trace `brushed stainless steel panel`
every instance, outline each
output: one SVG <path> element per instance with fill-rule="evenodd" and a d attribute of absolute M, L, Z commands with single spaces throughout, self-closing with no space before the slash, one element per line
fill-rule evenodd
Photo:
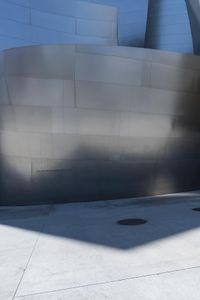
<path fill-rule="evenodd" d="M 102 136 L 84 136 L 60 134 L 53 134 L 53 158 L 56 159 L 80 160 L 99 159 L 108 159 L 109 155 L 109 138 Z"/>
<path fill-rule="evenodd" d="M 199 40 L 199 22 L 200 14 L 199 16 L 200 10 L 200 4 L 198 0 L 186 0 L 186 4 L 187 6 L 188 12 L 191 28 L 193 41 L 194 51 L 195 54 L 199 54 L 200 53 Z"/>
<path fill-rule="evenodd" d="M 9 104 L 8 90 L 7 89 L 6 80 L 4 78 L 0 78 L 0 104 Z"/>
<path fill-rule="evenodd" d="M 190 24 L 187 12 L 186 3 L 184 3 L 188 1 L 170 0 L 162 0 L 158 1 L 150 0 L 148 8 L 148 15 L 146 37 L 146 47 L 151 48 L 157 49 L 161 49 L 167 51 L 173 51 L 183 53 L 193 53 L 193 49 L 191 31 Z"/>
<path fill-rule="evenodd" d="M 158 88 L 168 90 L 184 92 L 194 92 L 194 83 L 195 85 L 194 76 L 194 71 L 189 69 L 185 69 L 177 68 L 165 65 L 157 64 L 153 64 L 152 67 L 150 86 L 154 88 Z"/>
<path fill-rule="evenodd" d="M 0 136 L 1 142 L 0 153 L 7 156 L 12 157 L 39 158 L 43 157 L 44 158 L 52 158 L 53 156 L 53 149 L 52 136 L 51 134 L 43 133 L 22 132 L 12 131 L 0 131 Z"/>
<path fill-rule="evenodd" d="M 185 136 L 199 139 L 200 127 L 200 125 L 199 114 L 197 110 L 190 110 L 189 111 L 190 107 L 189 105 L 188 109 L 188 113 L 185 114 L 181 116 L 177 116 L 174 121 L 173 128 L 172 136 L 179 137 L 183 137 Z"/>
<path fill-rule="evenodd" d="M 115 161 L 103 162 L 99 165 L 98 169 L 102 174 L 102 179 L 103 183 L 112 183 L 112 182 L 116 184 L 124 182 L 134 184 L 142 182 L 140 181 L 146 182 L 152 178 L 150 177 L 154 177 L 155 172 L 156 168 L 156 164 L 154 160 L 152 162 L 151 160 L 147 161 L 140 160 L 134 161 L 125 160 L 121 161 Z"/>
<path fill-rule="evenodd" d="M 29 21 L 29 9 L 25 7 L 17 5 L 10 3 L 7 1 L 0 1 L 0 17 L 3 18 L 11 19 L 17 21 L 24 23 L 28 23 Z"/>
<path fill-rule="evenodd" d="M 51 132 L 52 130 L 52 113 L 50 108 L 44 107 L 19 106 L 5 105 L 0 105 L 0 128 L 1 130 L 29 132 Z"/>
<path fill-rule="evenodd" d="M 135 97 L 135 101 L 132 101 L 131 106 L 131 111 L 136 112 L 142 113 L 159 114 L 176 115 L 180 115 L 184 114 L 185 106 L 186 102 L 190 100 L 191 98 L 191 102 L 195 97 L 195 96 L 184 93 L 177 92 L 166 90 L 157 89 L 151 88 L 145 88 L 141 87 L 143 88 L 139 88 L 137 93 L 137 97 Z M 134 90 L 136 91 L 136 87 Z"/>
<path fill-rule="evenodd" d="M 41 135 L 37 133 L 24 132 L 10 131 L 1 131 L 0 134 L 1 144 L 1 148 L 0 150 L 1 154 L 9 156 L 26 157 L 40 157 L 40 141 Z"/>
<path fill-rule="evenodd" d="M 42 2 L 39 0 L 30 0 L 30 4 L 31 8 L 46 12 L 58 14 L 58 15 L 75 16 L 76 14 L 76 5 L 77 1 L 65 0 L 43 0 Z"/>
<path fill-rule="evenodd" d="M 75 35 L 75 41 L 76 45 L 83 44 L 89 45 L 93 44 L 98 45 L 116 45 L 117 43 L 116 37 L 106 38 L 102 37 L 86 36 L 77 35 L 76 37 Z M 66 42 L 64 43 L 69 43 L 67 40 L 68 40 L 68 36 Z"/>
<path fill-rule="evenodd" d="M 31 17 L 32 25 L 35 26 L 39 26 L 45 28 L 54 30 L 64 32 L 71 34 L 75 34 L 76 27 L 75 26 L 75 18 L 72 17 L 60 16 L 54 14 L 46 13 L 39 11 L 35 10 L 31 10 Z"/>
<path fill-rule="evenodd" d="M 153 50 L 146 49 L 142 48 L 124 47 L 120 47 L 116 46 L 110 47 L 108 46 L 100 47 L 96 45 L 77 45 L 76 49 L 78 53 L 84 53 L 97 54 L 120 57 L 133 59 L 136 60 L 146 60 L 150 61 L 152 60 L 152 56 Z"/>
<path fill-rule="evenodd" d="M 31 43 L 31 29 L 29 25 L 25 24 L 10 20 L 8 20 L 1 18 L 0 21 L 0 34 L 15 38 L 18 38 L 26 41 L 30 41 Z"/>
<path fill-rule="evenodd" d="M 135 160 L 133 161 L 142 160 L 156 160 L 165 157 L 166 153 L 166 138 L 154 137 L 144 137 L 141 136 L 137 137 L 121 137 L 119 142 L 118 143 L 120 146 L 120 159 L 123 160 Z M 113 151 L 114 152 L 116 147 L 116 145 Z"/>
<path fill-rule="evenodd" d="M 195 90 L 199 95 L 200 91 L 200 71 L 196 71 L 195 74 Z"/>
<path fill-rule="evenodd" d="M 118 0 L 87 0 L 87 2 L 93 2 L 106 5 L 111 5 L 117 9 L 118 23 L 118 37 L 119 45 L 139 47 L 144 47 L 144 43 L 146 27 L 148 0 L 133 1 L 127 0 L 120 1 Z M 82 2 L 86 2 L 85 0 Z"/>
<path fill-rule="evenodd" d="M 31 160 L 30 158 L 18 157 L 2 156 L 1 173 L 2 171 L 3 177 L 2 175 L 5 184 L 8 188 L 11 187 L 19 185 L 23 183 L 26 184 L 31 181 Z"/>
<path fill-rule="evenodd" d="M 18 77 L 7 77 L 7 83 L 10 100 L 13 105 L 18 105 L 41 106 L 63 106 L 63 96 L 64 82 L 61 80 L 41 78 L 22 77 Z M 67 104 L 69 98 L 69 102 L 73 101 L 73 81 L 66 81 L 66 88 L 68 92 L 65 98 Z"/>
<path fill-rule="evenodd" d="M 59 47 L 61 46 L 50 46 L 52 47 L 44 46 L 40 46 L 23 48 L 19 49 L 7 50 L 5 54 L 5 65 L 6 73 L 10 75 L 27 75 L 52 77 L 54 78 L 58 77 L 62 77 L 68 79 L 74 79 L 75 48 L 74 45 Z"/>
<path fill-rule="evenodd" d="M 171 52 L 167 52 L 159 50 L 153 50 L 151 51 L 152 57 L 152 61 L 155 63 L 163 64 L 175 67 L 180 67 L 184 69 L 190 68 L 188 69 L 194 69 L 199 70 L 200 66 L 199 56 L 198 58 L 198 56 L 183 54 Z"/>
<path fill-rule="evenodd" d="M 90 36 L 103 37 L 107 38 L 112 37 L 114 38 L 116 36 L 116 32 L 114 30 L 114 23 L 110 22 L 106 22 L 93 20 L 85 20 L 79 19 L 81 20 L 77 20 L 77 34 L 80 35 Z"/>
<path fill-rule="evenodd" d="M 110 6 L 100 5 L 95 4 L 97 3 L 91 3 L 78 1 L 77 5 L 76 16 L 78 18 L 91 19 L 109 21 L 114 21 L 116 20 L 117 12 L 115 8 Z"/>
<path fill-rule="evenodd" d="M 123 86 L 115 84 L 101 83 L 103 82 L 76 81 L 76 103 L 79 108 L 92 109 L 116 110 L 123 111 L 129 111 L 131 105 L 134 106 L 133 101 L 134 103 L 134 97 L 136 93 L 134 88 L 131 86 Z"/>
<path fill-rule="evenodd" d="M 200 157 L 199 147 L 197 143 L 196 139 L 195 139 L 191 137 L 184 137 L 182 138 L 171 138 L 166 141 L 166 148 L 165 155 L 167 159 L 192 159 Z"/>
<path fill-rule="evenodd" d="M 172 128 L 172 123 L 173 119 L 169 116 L 165 115 L 161 115 L 155 114 L 157 115 L 147 114 L 138 114 L 127 112 L 122 112 L 121 114 L 120 129 L 120 136 L 127 136 L 134 137 L 132 136 L 153 137 L 167 137 L 170 135 Z"/>
<path fill-rule="evenodd" d="M 19 47 L 28 46 L 34 45 L 34 43 L 30 41 L 28 41 L 18 38 L 14 37 L 10 37 L 3 34 L 0 34 L 0 50 L 2 50 L 6 49 Z"/>
<path fill-rule="evenodd" d="M 200 132 L 198 74 L 198 57 L 173 56 L 166 53 L 156 55 L 156 51 L 145 51 L 139 56 L 138 51 L 124 48 L 108 47 L 96 48 L 68 46 L 39 46 L 9 50 L 4 53 L 6 60 L 5 73 L 3 67 L 0 79 L 0 97 L 1 101 L 0 120 L 0 161 L 6 168 L 0 168 L 0 176 L 5 178 L 0 182 L 2 203 L 12 204 L 33 203 L 94 200 L 175 192 L 199 187 L 200 183 Z M 149 77 L 156 86 L 143 87 L 140 83 L 148 84 Z M 153 73 L 149 72 L 150 61 Z"/>
<path fill-rule="evenodd" d="M 64 108 L 63 111 L 64 115 L 63 116 L 64 132 L 69 134 L 92 135 L 118 135 L 120 126 L 120 113 L 113 111 L 100 110 L 80 109 L 76 109 Z"/>
<path fill-rule="evenodd" d="M 86 3 L 72 0 L 58 0 L 30 1 L 27 8 L 25 3 L 14 3 L 0 0 L 0 49 L 4 49 L 35 44 L 75 44 L 79 43 L 116 44 L 117 40 L 117 26 L 116 11 L 114 8 L 90 3 Z"/>
<path fill-rule="evenodd" d="M 155 192 L 167 192 L 168 189 L 169 191 L 170 192 L 177 191 L 181 189 L 183 189 L 184 190 L 193 186 L 197 179 L 196 167 L 196 163 L 195 160 L 185 159 L 187 160 L 182 160 L 178 159 L 180 160 L 169 160 L 164 162 L 160 162 L 158 165 L 157 172 L 157 180 L 156 185 L 157 191 Z M 190 176 L 187 175 L 190 174 Z"/>
<path fill-rule="evenodd" d="M 4 53 L 2 52 L 0 52 L 0 76 L 4 74 Z"/>
<path fill-rule="evenodd" d="M 75 171 L 79 165 L 75 162 L 69 160 L 37 159 L 32 159 L 32 181 L 37 184 L 39 184 L 42 182 L 43 186 L 47 186 L 45 187 L 48 188 L 48 185 L 59 186 L 60 186 L 62 189 L 65 184 L 72 184 L 74 183 L 76 179 L 75 175 Z"/>
<path fill-rule="evenodd" d="M 63 105 L 67 107 L 75 107 L 75 84 L 74 80 L 64 80 L 63 83 L 64 88 L 63 93 Z M 56 102 L 58 101 L 54 101 L 54 105 Z"/>
<path fill-rule="evenodd" d="M 18 5 L 24 6 L 25 7 L 29 7 L 30 5 L 30 1 L 28 0 L 11 0 L 9 1 Z"/>
<path fill-rule="evenodd" d="M 121 58 L 117 57 L 98 55 L 81 54 L 77 54 L 76 77 L 77 80 L 96 81 L 102 82 L 123 84 L 128 85 L 128 84 L 133 85 L 140 86 L 142 78 L 142 70 L 143 66 L 142 62 L 134 60 Z"/>
<path fill-rule="evenodd" d="M 36 27 L 31 27 L 31 41 L 35 43 L 36 44 L 76 44 L 76 35 L 72 34 L 65 33 L 39 27 L 35 26 Z"/>

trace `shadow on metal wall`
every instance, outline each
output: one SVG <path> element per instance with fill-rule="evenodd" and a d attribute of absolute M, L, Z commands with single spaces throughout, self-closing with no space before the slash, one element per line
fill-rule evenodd
<path fill-rule="evenodd" d="M 63 206 L 63 214 L 61 219 L 57 216 L 53 217 L 54 210 L 58 208 L 54 203 L 103 200 L 168 193 L 181 192 L 200 188 L 200 147 L 199 136 L 200 130 L 199 103 L 196 99 L 185 103 L 183 113 L 180 117 L 174 116 L 172 131 L 181 131 L 185 147 L 177 138 L 171 145 L 171 137 L 166 139 L 163 152 L 155 158 L 155 153 L 146 155 L 138 154 L 132 157 L 131 161 L 115 160 L 102 160 L 102 152 L 98 149 L 85 146 L 80 147 L 73 152 L 71 162 L 67 159 L 57 163 L 51 172 L 43 172 L 33 175 L 31 182 L 27 182 L 3 160 L 0 157 L 0 165 L 1 205 L 6 205 L 9 200 L 10 205 L 21 204 L 39 204 L 49 203 L 48 207 L 43 206 L 25 207 L 16 209 L 1 207 L 0 212 L 0 223 L 8 226 L 12 226 L 27 230 L 41 231 L 32 222 L 33 218 L 38 218 L 42 216 L 49 216 L 55 224 L 55 228 L 46 226 L 43 230 L 44 233 L 101 245 L 123 249 L 128 249 L 192 229 L 200 226 L 200 218 L 191 218 L 185 219 L 178 210 L 178 206 L 174 211 L 170 212 L 170 217 L 178 218 L 176 223 L 171 224 L 161 223 L 157 230 L 147 228 L 132 236 L 120 234 L 119 240 L 116 235 L 116 227 L 110 221 L 108 211 L 117 209 L 117 204 L 106 205 L 106 202 L 97 204 L 99 215 L 95 214 L 96 218 L 91 228 L 87 228 L 87 235 L 83 230 L 82 224 L 87 227 L 87 223 L 91 225 L 90 218 L 93 218 L 93 210 L 94 204 L 91 203 L 91 210 L 87 211 L 83 204 L 82 210 L 75 205 L 69 207 L 70 215 L 68 211 L 68 206 Z M 141 213 L 139 217 L 144 216 L 143 211 L 150 206 L 161 207 L 158 211 L 160 219 L 161 214 L 165 215 L 165 208 L 164 203 L 171 199 L 170 195 L 163 198 L 158 196 L 156 203 L 147 198 L 141 205 Z M 92 159 L 83 161 L 81 166 L 79 161 L 73 160 L 73 156 L 77 157 L 79 153 L 87 153 L 88 157 L 96 157 L 96 165 L 92 165 Z M 121 218 L 124 210 L 128 207 L 129 215 L 136 215 L 133 203 L 120 202 Z M 174 196 L 173 203 L 178 199 L 185 200 L 191 199 L 191 196 Z M 67 225 L 64 230 L 59 225 L 60 219 Z M 199 200 L 199 194 L 193 193 L 192 199 Z M 138 199 L 138 205 L 140 205 L 140 199 Z M 104 215 L 102 220 L 102 210 Z"/>

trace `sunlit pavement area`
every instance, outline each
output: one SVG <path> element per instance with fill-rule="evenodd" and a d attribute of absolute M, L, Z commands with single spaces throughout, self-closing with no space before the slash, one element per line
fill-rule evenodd
<path fill-rule="evenodd" d="M 123 300 L 147 300 L 151 299 L 174 300 L 200 300 L 200 212 L 191 210 L 200 206 L 200 192 L 194 192 L 186 193 L 144 198 L 71 204 L 9 208 L 4 207 L 0 208 L 0 299 L 43 300 L 59 300 L 64 299 L 75 300 L 100 300 L 104 299 Z M 120 226 L 117 221 L 128 218 L 141 218 L 147 220 L 146 224 L 135 226 Z"/>

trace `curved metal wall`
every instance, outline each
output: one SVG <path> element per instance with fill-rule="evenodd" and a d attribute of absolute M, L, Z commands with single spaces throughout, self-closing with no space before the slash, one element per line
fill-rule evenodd
<path fill-rule="evenodd" d="M 9 0 L 0 0 L 0 49 L 12 48 L 14 47 L 38 44 L 67 44 L 71 43 L 104 44 L 116 44 L 123 45 L 144 47 L 144 40 L 146 40 L 146 48 L 152 48 L 187 53 L 193 53 L 193 44 L 187 10 L 185 2 L 187 3 L 194 40 L 195 53 L 198 53 L 198 29 L 199 25 L 197 11 L 199 4 L 198 2 L 187 0 L 124 0 L 66 0 Z M 147 10 L 148 10 L 148 25 L 147 22 Z"/>
<path fill-rule="evenodd" d="M 200 161 L 200 136 L 199 99 L 200 61 L 199 57 L 134 48 L 95 46 L 74 46 L 36 46 L 7 50 L 0 53 L 0 190 L 0 203 L 4 205 L 93 200 L 106 199 L 174 192 L 200 187 L 200 175 L 199 171 Z"/>
<path fill-rule="evenodd" d="M 83 43 L 104 44 L 113 45 L 117 44 L 117 13 L 115 8 L 113 7 L 81 2 L 76 0 L 38 0 L 24 1 L 14 0 L 12 1 L 0 0 L 0 50 L 4 49 L 35 44 L 64 44 Z"/>
<path fill-rule="evenodd" d="M 93 3 L 97 3 L 106 5 L 110 5 L 117 8 L 118 20 L 118 41 L 119 45 L 128 46 L 140 47 L 144 47 L 144 44 L 146 28 L 147 15 L 148 3 L 149 0 L 81 0 L 84 1 L 88 1 Z"/>
<path fill-rule="evenodd" d="M 193 53 L 193 44 L 189 19 L 185 0 L 149 0 L 148 18 L 147 25 L 146 38 L 145 45 L 147 48 L 158 49 L 168 51 L 172 51 L 182 53 Z"/>
<path fill-rule="evenodd" d="M 199 35 L 200 29 L 200 4 L 199 0 L 186 0 L 188 11 L 191 27 L 192 35 L 193 37 L 194 53 L 200 55 L 200 33 Z"/>

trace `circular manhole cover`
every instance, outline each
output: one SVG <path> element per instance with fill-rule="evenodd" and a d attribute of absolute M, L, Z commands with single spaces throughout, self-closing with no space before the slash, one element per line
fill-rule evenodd
<path fill-rule="evenodd" d="M 200 207 L 198 208 L 194 208 L 191 210 L 195 211 L 200 212 Z"/>
<path fill-rule="evenodd" d="M 117 223 L 121 225 L 141 225 L 147 223 L 147 221 L 143 219 L 121 219 L 123 220 L 119 220 Z"/>

